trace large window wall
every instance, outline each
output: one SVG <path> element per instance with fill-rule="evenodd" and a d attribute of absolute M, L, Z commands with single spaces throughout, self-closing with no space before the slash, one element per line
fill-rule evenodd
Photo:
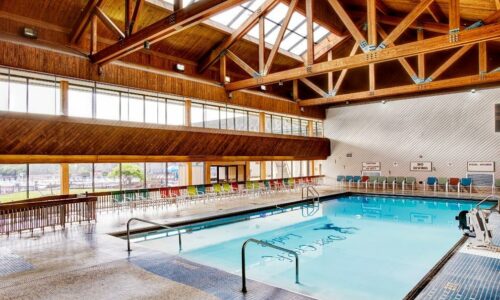
<path fill-rule="evenodd" d="M 178 97 L 141 90 L 130 89 L 117 86 L 51 76 L 35 73 L 0 68 L 0 110 L 6 111 L 56 115 L 61 114 L 61 96 L 60 81 L 64 80 L 69 82 L 68 91 L 68 105 L 67 112 L 68 116 L 75 117 L 169 125 L 186 125 L 185 114 L 185 100 Z M 244 109 L 200 100 L 192 100 L 191 109 L 191 126 L 197 127 L 217 129 L 259 132 L 259 115 L 260 111 Z M 308 136 L 308 123 L 312 121 L 312 128 L 313 136 L 323 136 L 323 123 L 319 121 L 274 114 L 266 114 L 265 133 Z"/>

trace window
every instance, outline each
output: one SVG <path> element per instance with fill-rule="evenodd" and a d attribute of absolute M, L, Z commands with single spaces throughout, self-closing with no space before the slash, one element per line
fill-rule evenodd
<path fill-rule="evenodd" d="M 236 110 L 235 111 L 235 130 L 243 131 L 247 131 L 248 129 L 247 111 Z"/>
<path fill-rule="evenodd" d="M 0 203 L 3 203 L 13 201 L 20 200 L 28 198 L 27 191 L 27 164 L 4 164 L 0 166 Z"/>
<path fill-rule="evenodd" d="M 291 125 L 291 118 L 285 117 L 283 117 L 282 120 L 283 130 L 283 134 L 290 135 L 291 135 L 292 130 Z"/>
<path fill-rule="evenodd" d="M 290 161 L 283 161 L 282 164 L 283 172 L 282 174 L 283 178 L 291 178 L 292 176 L 292 162 Z"/>
<path fill-rule="evenodd" d="M 234 109 L 227 108 L 221 108 L 220 112 L 221 120 L 221 128 L 223 129 L 234 130 L 235 126 L 234 117 Z"/>
<path fill-rule="evenodd" d="M 192 165 L 192 184 L 195 185 L 199 185 L 204 184 L 205 180 L 204 171 L 204 163 L 202 162 L 193 162 Z"/>
<path fill-rule="evenodd" d="M 191 126 L 194 127 L 204 127 L 203 118 L 203 104 L 193 103 L 191 105 Z"/>
<path fill-rule="evenodd" d="M 170 100 L 171 99 L 167 100 L 167 125 L 185 125 L 185 106 L 184 102 L 180 101 Z"/>
<path fill-rule="evenodd" d="M 168 186 L 183 186 L 187 185 L 188 180 L 187 179 L 187 164 L 185 163 L 168 163 L 167 166 L 168 182 Z"/>
<path fill-rule="evenodd" d="M 143 96 L 134 94 L 121 93 L 121 120 L 127 121 L 138 122 L 144 122 L 144 100 Z"/>
<path fill-rule="evenodd" d="M 204 120 L 205 128 L 211 128 L 218 129 L 220 128 L 219 117 L 219 108 L 215 106 L 205 105 L 204 108 Z"/>
<path fill-rule="evenodd" d="M 69 186 L 71 194 L 79 194 L 87 192 L 93 192 L 93 165 L 90 163 L 86 164 L 69 164 Z"/>
<path fill-rule="evenodd" d="M 10 86 L 9 99 L 10 111 L 21 112 L 27 112 L 27 79 L 19 77 L 10 77 Z"/>
<path fill-rule="evenodd" d="M 292 119 L 292 130 L 291 134 L 294 135 L 300 135 L 300 120 L 298 119 Z"/>
<path fill-rule="evenodd" d="M 301 135 L 304 136 L 308 136 L 308 121 L 306 120 L 301 120 L 300 125 L 301 123 Z"/>
<path fill-rule="evenodd" d="M 304 160 L 306 161 L 301 161 L 301 176 L 304 177 L 309 176 L 310 174 L 309 169 L 309 165 L 308 161 Z"/>
<path fill-rule="evenodd" d="M 318 137 L 323 137 L 324 132 L 323 131 L 323 123 L 321 122 L 316 122 L 317 125 L 316 134 Z"/>
<path fill-rule="evenodd" d="M 273 179 L 279 179 L 283 178 L 283 163 L 280 161 L 274 161 L 272 162 L 273 166 L 272 170 L 273 169 L 272 173 L 273 175 Z"/>
<path fill-rule="evenodd" d="M 324 175 L 324 165 L 325 161 L 323 160 L 315 160 L 314 163 L 314 175 Z"/>
<path fill-rule="evenodd" d="M 28 89 L 28 113 L 47 114 L 54 115 L 58 113 L 59 109 L 60 109 L 59 104 L 60 95 L 58 85 L 54 82 L 45 81 L 30 79 Z"/>
<path fill-rule="evenodd" d="M 145 178 L 145 163 L 121 163 L 121 170 L 122 190 L 133 189 L 144 188 Z"/>
<path fill-rule="evenodd" d="M 293 161 L 292 164 L 292 173 L 293 177 L 301 177 L 301 162 L 299 161 Z"/>
<path fill-rule="evenodd" d="M 259 115 L 260 114 L 252 112 L 248 112 L 248 123 L 249 127 L 248 130 L 252 132 L 259 132 L 259 118 L 260 120 Z"/>
<path fill-rule="evenodd" d="M 272 120 L 271 115 L 266 114 L 265 117 L 265 132 L 268 133 L 272 133 Z"/>
<path fill-rule="evenodd" d="M 158 99 L 153 97 L 147 97 L 145 98 L 144 107 L 144 112 L 145 122 L 155 124 L 162 123 L 164 124 L 164 117 L 163 119 L 163 123 L 160 118 L 160 112 Z M 165 111 L 163 108 L 163 118 L 165 114 Z"/>
<path fill-rule="evenodd" d="M 9 90 L 9 86 L 8 77 L 3 75 L 0 75 L 0 110 L 3 110 L 8 111 L 9 109 L 9 96 L 8 94 Z"/>
<path fill-rule="evenodd" d="M 282 120 L 281 116 L 278 116 L 272 115 L 272 133 L 275 134 L 282 134 Z"/>
<path fill-rule="evenodd" d="M 29 194 L 28 193 L 29 198 L 34 198 L 60 194 L 60 164 L 29 164 L 29 174 L 28 178 Z"/>
<path fill-rule="evenodd" d="M 119 92 L 110 91 L 106 90 L 98 89 L 96 95 L 96 119 L 120 120 L 120 96 Z"/>
<path fill-rule="evenodd" d="M 70 85 L 68 91 L 68 116 L 81 117 L 92 118 L 93 114 L 93 94 L 92 88 L 82 87 L 80 86 Z"/>
<path fill-rule="evenodd" d="M 267 161 L 265 162 L 266 168 L 266 179 L 272 179 L 273 177 L 273 166 L 272 161 Z"/>
<path fill-rule="evenodd" d="M 260 162 L 250 162 L 250 180 L 260 180 L 261 175 L 260 172 L 261 172 L 260 167 Z"/>
<path fill-rule="evenodd" d="M 120 174 L 119 170 L 120 168 L 118 163 L 99 163 L 94 165 L 94 187 L 96 192 L 98 191 L 121 190 L 120 178 Z"/>
<path fill-rule="evenodd" d="M 166 175 L 167 177 L 166 163 L 146 163 L 146 187 L 149 188 L 157 188 L 166 186 Z"/>

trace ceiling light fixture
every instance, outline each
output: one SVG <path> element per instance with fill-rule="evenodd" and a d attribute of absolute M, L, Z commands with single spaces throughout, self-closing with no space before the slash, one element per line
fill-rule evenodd
<path fill-rule="evenodd" d="M 144 49 L 150 50 L 150 47 L 151 45 L 149 41 L 145 41 L 144 44 Z"/>
<path fill-rule="evenodd" d="M 186 71 L 185 70 L 185 65 L 178 63 L 176 65 L 176 70 L 182 72 Z"/>

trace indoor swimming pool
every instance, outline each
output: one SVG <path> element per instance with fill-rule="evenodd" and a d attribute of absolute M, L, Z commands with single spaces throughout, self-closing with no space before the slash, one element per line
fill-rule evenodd
<path fill-rule="evenodd" d="M 183 249 L 179 254 L 176 232 L 157 231 L 134 236 L 133 241 L 147 247 L 178 255 L 189 260 L 240 275 L 242 270 L 241 259 L 241 249 L 244 242 L 250 238 L 261 240 L 280 247 L 294 251 L 298 254 L 300 283 L 295 283 L 295 267 L 294 256 L 282 251 L 254 244 L 248 244 L 246 258 L 247 278 L 320 299 L 402 299 L 439 260 L 447 253 L 460 238 L 462 234 L 458 229 L 455 217 L 460 210 L 470 210 L 475 202 L 449 199 L 379 196 L 365 195 L 349 195 L 323 201 L 318 205 L 297 205 L 215 220 L 183 227 L 182 234 Z"/>

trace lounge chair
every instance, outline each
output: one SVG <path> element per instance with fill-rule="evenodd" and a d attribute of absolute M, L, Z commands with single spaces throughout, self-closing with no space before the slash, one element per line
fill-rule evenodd
<path fill-rule="evenodd" d="M 452 187 L 456 187 L 457 191 L 459 191 L 460 185 L 459 187 L 460 183 L 460 179 L 458 178 L 449 178 L 448 182 L 448 186 L 446 190 L 448 192 L 451 186 Z"/>
<path fill-rule="evenodd" d="M 434 190 L 435 191 L 436 191 L 437 185 L 437 181 L 438 181 L 436 177 L 428 177 L 426 181 L 425 182 L 424 187 L 424 191 L 428 190 L 427 189 L 427 186 L 433 186 Z"/>
<path fill-rule="evenodd" d="M 395 189 L 396 177 L 390 176 L 388 178 L 387 176 L 386 185 L 391 185 L 393 190 Z M 384 188 L 385 190 L 385 187 Z"/>
<path fill-rule="evenodd" d="M 359 189 L 361 181 L 361 176 L 354 176 L 352 177 L 352 181 L 355 185 L 356 183 L 357 188 Z"/>
<path fill-rule="evenodd" d="M 400 187 L 404 190 L 405 181 L 405 177 L 397 176 L 395 182 L 395 186 L 396 188 Z"/>
<path fill-rule="evenodd" d="M 364 183 L 367 189 L 368 185 L 368 181 L 370 177 L 368 176 L 362 176 L 359 182 L 362 184 Z M 359 185 L 358 183 L 358 187 L 359 189 Z"/>
<path fill-rule="evenodd" d="M 264 180 L 263 183 L 265 187 L 265 191 L 267 191 L 269 193 L 273 192 L 272 185 L 271 187 L 271 182 L 268 180 Z"/>
<path fill-rule="evenodd" d="M 493 195 L 495 193 L 497 189 L 500 189 L 500 179 L 496 179 L 492 186 L 492 191 Z"/>
<path fill-rule="evenodd" d="M 349 175 L 347 176 L 345 176 L 345 184 L 349 187 L 351 187 L 351 183 L 354 181 L 354 177 Z"/>
<path fill-rule="evenodd" d="M 404 187 L 409 186 L 411 186 L 411 190 L 414 190 L 415 188 L 416 182 L 416 178 L 414 177 L 406 177 L 404 183 L 403 182 Z"/>
<path fill-rule="evenodd" d="M 337 185 L 340 185 L 342 188 L 343 186 L 346 181 L 346 177 L 342 175 L 338 175 L 337 178 Z"/>
<path fill-rule="evenodd" d="M 383 176 L 377 176 L 376 183 L 376 187 L 380 186 L 381 188 L 385 189 L 385 186 L 387 178 Z"/>
<path fill-rule="evenodd" d="M 472 178 L 461 178 L 459 183 L 458 184 L 458 191 L 460 191 L 461 187 L 464 187 L 467 191 L 467 186 L 469 190 L 469 193 L 472 193 Z"/>
<path fill-rule="evenodd" d="M 368 180 L 366 182 L 366 188 L 368 189 L 371 183 L 374 189 L 376 184 L 377 178 L 377 176 L 369 176 Z"/>
<path fill-rule="evenodd" d="M 441 186 L 442 187 L 444 191 L 448 191 L 448 178 L 444 177 L 439 177 L 437 180 L 437 188 L 438 190 Z"/>

